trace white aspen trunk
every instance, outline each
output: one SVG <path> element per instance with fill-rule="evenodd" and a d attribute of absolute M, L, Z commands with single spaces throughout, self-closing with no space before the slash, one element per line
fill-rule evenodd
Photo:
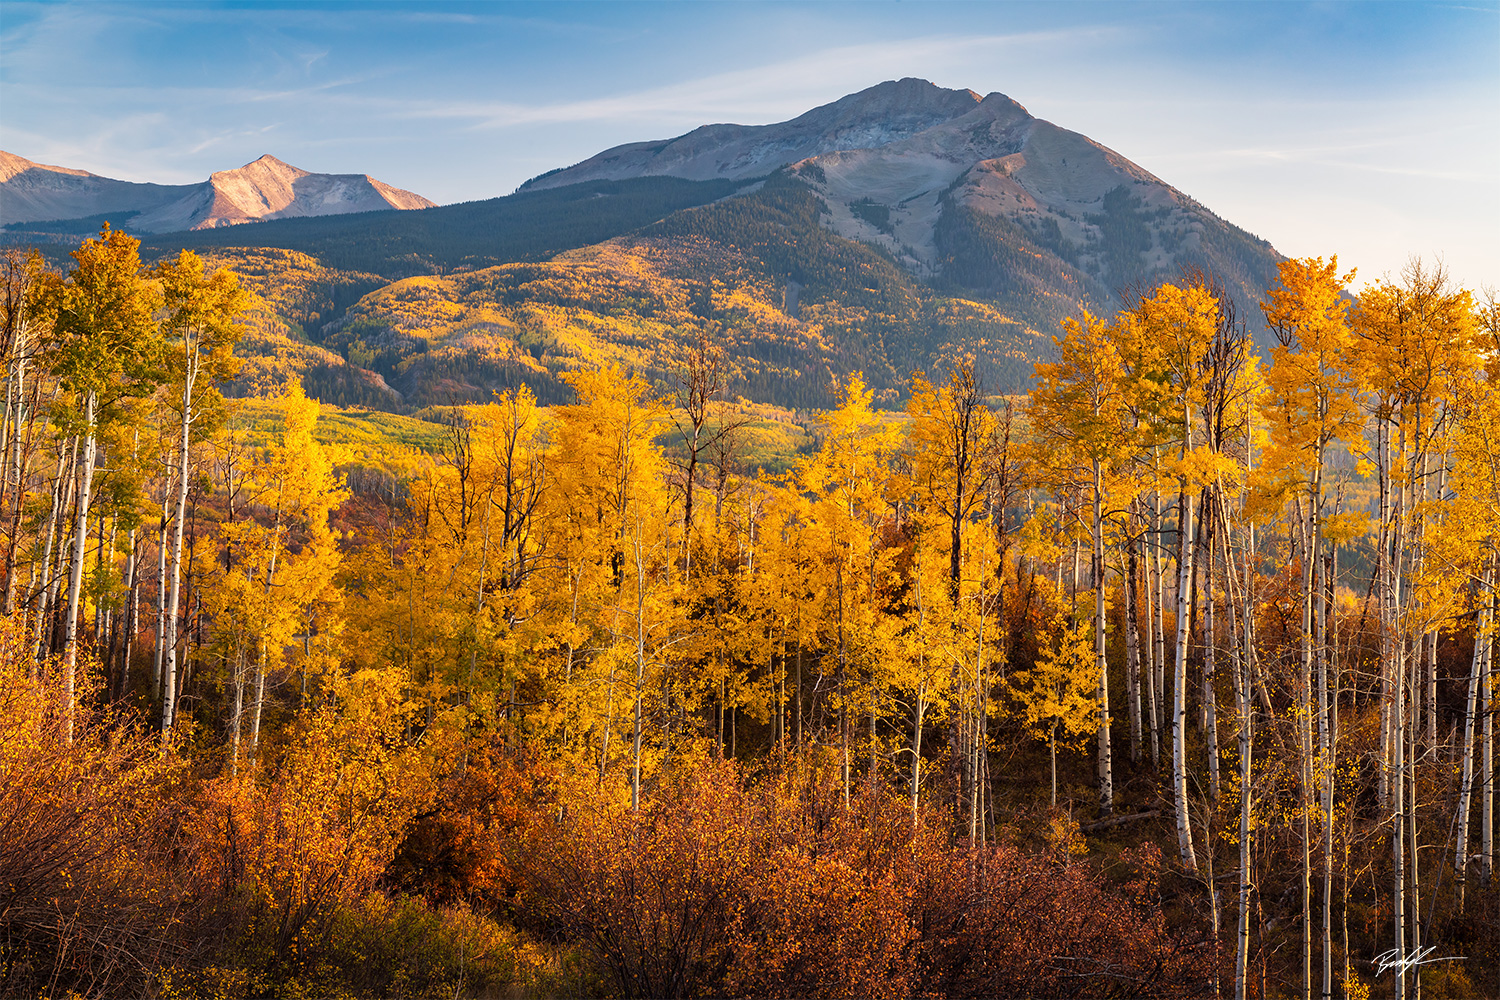
<path fill-rule="evenodd" d="M 1378 591 L 1377 597 L 1382 649 L 1381 659 L 1380 736 L 1381 757 L 1377 780 L 1377 799 L 1383 810 L 1391 807 L 1389 784 L 1393 722 L 1391 715 L 1394 695 L 1390 673 L 1389 637 L 1395 621 L 1390 612 L 1390 598 L 1392 583 L 1390 562 L 1392 518 L 1388 421 L 1378 418 L 1376 426 L 1379 491 L 1379 520 L 1377 565 Z"/>
<path fill-rule="evenodd" d="M 1404 1000 L 1406 943 L 1405 917 L 1406 907 L 1405 835 L 1403 830 L 1405 781 L 1404 752 L 1405 738 L 1404 713 L 1402 706 L 1404 695 L 1404 672 L 1398 664 L 1393 664 L 1392 703 L 1392 724 L 1393 732 L 1391 765 L 1393 771 L 1391 784 L 1392 816 L 1391 838 L 1393 855 L 1393 899 L 1394 947 L 1389 954 L 1393 960 L 1393 1000 Z"/>
<path fill-rule="evenodd" d="M 129 553 L 126 570 L 125 605 L 121 613 L 121 649 L 119 694 L 122 698 L 129 693 L 129 674 L 137 612 L 138 570 L 138 559 L 136 529 L 132 528 L 128 534 Z"/>
<path fill-rule="evenodd" d="M 249 767 L 252 771 L 256 766 L 258 758 L 258 743 L 262 719 L 268 659 L 268 652 L 263 635 L 259 642 L 255 688 L 255 701 L 252 715 L 249 745 Z M 284 496 L 278 496 L 274 527 L 271 537 L 271 553 L 264 581 L 264 600 L 269 611 L 275 571 L 280 552 L 280 530 L 282 526 Z M 431 707 L 429 701 L 428 724 L 431 725 Z M 284 494 L 285 486 L 284 481 L 280 486 Z"/>
<path fill-rule="evenodd" d="M 12 429 L 6 452 L 7 466 L 4 476 L 0 476 L 0 498 L 8 489 L 13 474 L 15 482 L 15 500 L 12 509 L 11 548 L 7 556 L 4 590 L 4 615 L 11 616 L 15 607 L 14 593 L 17 544 L 24 493 L 25 470 L 22 466 L 21 425 L 26 421 L 25 388 L 26 353 L 29 348 L 28 342 L 29 324 L 23 322 L 18 330 L 14 351 L 14 374 L 7 389 L 14 391 L 15 403 L 12 411 L 9 390 L 7 396 L 7 413 Z"/>
<path fill-rule="evenodd" d="M 52 585 L 53 553 L 54 544 L 58 537 L 58 526 L 61 521 L 65 495 L 64 474 L 69 465 L 67 449 L 59 447 L 58 466 L 53 489 L 53 501 L 48 521 L 48 529 L 42 562 L 41 583 L 36 595 L 36 605 L 32 658 L 33 662 L 41 660 L 44 624 L 48 620 L 49 602 Z M 72 449 L 76 459 L 76 438 Z"/>
<path fill-rule="evenodd" d="M 1437 656 L 1439 637 L 1439 631 L 1435 627 L 1431 630 L 1426 673 L 1426 706 L 1427 728 L 1426 745 L 1432 749 L 1438 746 Z M 1441 498 L 1445 497 L 1447 477 L 1447 462 L 1440 459 L 1436 471 L 1438 479 L 1435 497 Z M 1428 463 L 1424 460 L 1424 470 Z M 1426 526 L 1424 521 L 1424 536 L 1426 531 Z"/>
<path fill-rule="evenodd" d="M 1464 737 L 1460 780 L 1458 784 L 1458 816 L 1455 820 L 1454 843 L 1454 870 L 1458 875 L 1458 890 L 1463 901 L 1464 884 L 1469 877 L 1469 813 L 1475 782 L 1475 718 L 1479 711 L 1479 688 L 1484 680 L 1485 653 L 1491 642 L 1490 624 L 1494 611 L 1494 564 L 1489 564 L 1479 582 L 1479 611 L 1475 618 L 1475 654 L 1469 670 L 1469 696 L 1464 703 Z"/>
<path fill-rule="evenodd" d="M 640 769 L 641 765 L 643 692 L 646 662 L 644 649 L 645 641 L 644 607 L 645 569 L 642 550 L 641 527 L 638 513 L 634 544 L 637 582 L 636 605 L 636 669 L 634 708 L 633 755 L 631 782 L 631 812 L 638 815 L 640 802 Z"/>
<path fill-rule="evenodd" d="M 1240 883 L 1235 976 L 1235 1000 L 1247 1000 L 1247 976 L 1250 929 L 1251 894 L 1254 890 L 1250 841 L 1252 832 L 1253 800 L 1252 787 L 1253 721 L 1251 664 L 1254 656 L 1253 636 L 1252 557 L 1254 546 L 1254 525 L 1247 525 L 1247 545 L 1245 563 L 1244 606 L 1241 663 L 1242 672 L 1237 707 L 1240 714 L 1240 788 L 1241 800 L 1239 838 Z"/>
<path fill-rule="evenodd" d="M 1493 635 L 1485 647 L 1485 663 L 1481 671 L 1485 679 L 1481 686 L 1483 731 L 1481 742 L 1481 760 L 1480 767 L 1481 799 L 1480 832 L 1481 836 L 1480 855 L 1481 876 L 1486 885 L 1493 885 L 1494 855 L 1494 789 L 1495 779 L 1493 754 L 1494 746 L 1494 694 L 1496 686 L 1494 643 Z M 1492 590 L 1491 599 L 1493 609 L 1495 597 Z"/>
<path fill-rule="evenodd" d="M 922 734 L 926 707 L 927 686 L 925 679 L 925 645 L 919 645 L 917 650 L 919 679 L 913 710 L 913 729 L 911 749 L 913 758 L 911 769 L 911 801 L 912 821 L 914 829 L 918 821 L 921 768 Z M 915 594 L 919 613 L 918 626 L 918 636 L 922 635 L 925 630 L 925 604 L 919 565 L 915 576 Z M 983 622 L 981 615 L 981 631 Z"/>
<path fill-rule="evenodd" d="M 85 414 L 86 436 L 84 441 L 82 466 L 65 625 L 65 642 L 64 663 L 67 706 L 66 737 L 69 743 L 73 742 L 76 695 L 76 674 L 78 655 L 78 621 L 80 610 L 83 572 L 86 552 L 88 517 L 91 496 L 92 481 L 97 452 L 95 433 L 96 401 L 94 394 L 90 393 L 86 401 Z"/>
<path fill-rule="evenodd" d="M 252 714 L 249 744 L 249 768 L 253 771 L 257 763 L 258 741 L 262 718 L 267 668 L 267 653 L 262 639 L 258 656 L 255 686 L 255 698 Z"/>
<path fill-rule="evenodd" d="M 1155 565 L 1156 595 L 1156 616 L 1154 626 L 1155 666 L 1155 686 L 1161 713 L 1157 726 L 1163 733 L 1162 738 L 1165 742 L 1165 731 L 1170 728 L 1168 721 L 1170 695 L 1166 680 L 1165 644 L 1166 580 L 1166 562 L 1164 553 L 1163 520 L 1159 507 L 1154 505 L 1159 501 L 1153 501 L 1157 543 L 1152 554 Z"/>
<path fill-rule="evenodd" d="M 1100 813 L 1106 817 L 1113 809 L 1112 756 L 1110 736 L 1110 713 L 1105 636 L 1105 612 L 1102 497 L 1102 470 L 1100 462 L 1096 458 L 1093 463 L 1092 522 L 1093 587 L 1095 592 L 1094 627 L 1094 644 L 1099 718 L 1097 742 L 1098 748 L 1099 793 Z"/>
<path fill-rule="evenodd" d="M 1328 579 L 1327 562 L 1320 562 L 1319 586 L 1316 597 L 1316 632 L 1318 685 L 1319 796 L 1322 848 L 1322 966 L 1321 996 L 1327 1000 L 1332 998 L 1333 955 L 1332 948 L 1333 778 L 1336 761 L 1330 721 L 1330 705 L 1335 693 L 1330 690 L 1329 677 L 1328 633 L 1330 608 L 1325 598 L 1331 591 L 1332 581 Z"/>
<path fill-rule="evenodd" d="M 175 720 L 177 689 L 177 639 L 180 598 L 181 570 L 188 489 L 192 416 L 191 403 L 193 373 L 191 363 L 184 384 L 182 417 L 180 427 L 180 459 L 172 545 L 170 589 L 164 620 L 163 651 L 163 692 L 161 726 L 161 738 L 164 747 L 170 742 Z"/>
<path fill-rule="evenodd" d="M 1251 897 L 1254 890 L 1250 841 L 1253 827 L 1253 685 L 1254 631 L 1253 574 L 1255 543 L 1254 524 L 1244 517 L 1244 498 L 1242 493 L 1241 514 L 1245 524 L 1243 607 L 1240 655 L 1236 668 L 1238 683 L 1236 703 L 1240 718 L 1239 746 L 1240 756 L 1239 898 L 1234 991 L 1235 1000 L 1247 1000 Z M 1245 465 L 1247 478 L 1253 466 L 1253 438 L 1250 409 L 1251 403 L 1248 394 L 1245 399 L 1246 413 L 1246 444 Z M 1233 563 L 1226 516 L 1220 520 L 1225 540 L 1226 582 L 1233 582 Z M 1219 499 L 1222 508 L 1224 500 L 1221 492 Z"/>
<path fill-rule="evenodd" d="M 1159 593 L 1156 584 L 1159 574 L 1152 571 L 1156 564 L 1155 544 L 1152 551 L 1148 551 L 1144 560 L 1145 582 L 1145 600 L 1147 615 L 1147 632 L 1146 639 L 1147 657 L 1146 676 L 1149 742 L 1153 772 L 1159 773 L 1161 736 L 1161 705 L 1163 694 L 1160 684 L 1162 669 L 1161 660 Z M 1158 544 L 1160 540 L 1155 531 L 1156 517 L 1153 508 L 1152 521 L 1152 536 Z"/>
<path fill-rule="evenodd" d="M 1192 589 L 1194 524 L 1191 493 L 1184 484 L 1180 496 L 1178 593 L 1177 598 L 1176 643 L 1172 700 L 1173 774 L 1173 799 L 1181 862 L 1188 871 L 1197 873 L 1197 866 L 1188 811 L 1186 744 L 1186 702 L 1189 605 Z M 1184 456 L 1191 448 L 1189 432 L 1184 448 Z"/>
<path fill-rule="evenodd" d="M 1316 711 L 1313 675 L 1314 641 L 1313 611 L 1314 569 L 1317 557 L 1316 512 L 1318 492 L 1310 490 L 1303 522 L 1300 557 L 1302 562 L 1301 626 L 1298 686 L 1299 710 L 1298 714 L 1299 788 L 1299 821 L 1301 829 L 1301 869 L 1303 996 L 1309 1000 L 1312 995 L 1312 832 L 1310 819 L 1314 798 L 1312 788 L 1314 780 L 1312 718 Z"/>
<path fill-rule="evenodd" d="M 233 676 L 234 696 L 233 709 L 230 725 L 230 777 L 237 777 L 239 768 L 245 680 L 244 674 L 245 660 L 243 643 L 236 643 L 234 658 Z"/>
<path fill-rule="evenodd" d="M 1410 941 L 1410 955 L 1417 957 L 1422 956 L 1422 925 L 1420 917 L 1420 847 L 1416 817 L 1417 797 L 1416 764 L 1418 759 L 1417 748 L 1419 732 L 1422 657 L 1420 644 L 1410 659 L 1411 720 L 1407 730 L 1409 740 L 1406 759 L 1409 784 L 1406 802 L 1406 829 L 1409 840 L 1410 903 L 1411 911 L 1409 919 Z M 1411 995 L 1414 1000 L 1419 1000 L 1421 993 L 1421 964 L 1412 969 Z"/>
<path fill-rule="evenodd" d="M 59 610 L 66 599 L 66 584 L 69 578 L 71 554 L 70 539 L 76 529 L 77 497 L 80 476 L 79 457 L 81 439 L 75 436 L 73 440 L 73 452 L 69 465 L 63 504 L 60 509 L 61 518 L 55 556 L 51 587 L 46 600 L 47 618 L 47 650 L 52 653 L 59 650 L 59 631 L 63 624 Z"/>
<path fill-rule="evenodd" d="M 1204 719 L 1205 748 L 1209 772 L 1210 797 L 1216 803 L 1220 795 L 1220 770 L 1215 683 L 1216 667 L 1216 627 L 1215 602 L 1216 542 L 1214 493 L 1209 489 L 1202 514 L 1205 524 L 1206 567 L 1203 575 L 1204 595 L 1204 658 L 1202 704 Z"/>
<path fill-rule="evenodd" d="M 1126 627 L 1126 660 L 1127 692 L 1130 727 L 1130 751 L 1132 763 L 1138 760 L 1142 737 L 1141 672 L 1137 581 L 1138 567 L 1135 539 L 1127 539 L 1127 561 L 1124 591 Z"/>
<path fill-rule="evenodd" d="M 163 464 L 163 479 L 157 542 L 157 589 L 152 678 L 154 696 L 162 691 L 162 678 L 165 659 L 165 644 L 168 586 L 167 586 L 169 507 L 170 468 Z"/>

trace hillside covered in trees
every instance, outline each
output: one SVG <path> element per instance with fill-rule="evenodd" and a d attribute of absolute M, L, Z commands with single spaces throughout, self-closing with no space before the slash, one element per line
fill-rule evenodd
<path fill-rule="evenodd" d="M 5 564 L 0 646 L 0 994 L 97 996 L 694 996 L 1469 997 L 1500 992 L 1500 889 L 1494 882 L 1495 593 L 1500 548 L 1500 309 L 1418 264 L 1352 299 L 1335 260 L 1289 260 L 1259 298 L 1270 349 L 1214 275 L 1152 285 L 1117 313 L 1068 317 L 1026 400 L 994 396 L 991 375 L 1019 363 L 987 307 L 917 288 L 876 251 L 787 224 L 816 204 L 791 180 L 556 259 L 381 283 L 287 250 L 141 261 L 138 242 L 107 227 L 56 270 L 23 253 L 5 258 L 0 516 Z M 478 404 L 455 399 L 403 416 L 320 404 L 304 390 L 305 375 L 357 356 L 370 393 L 401 392 L 406 358 L 459 382 L 464 343 L 503 371 L 546 371 Z M 833 405 L 799 419 L 734 391 L 753 377 L 780 380 L 823 358 Z M 967 331 L 939 358 L 890 318 L 925 309 Z M 803 291 L 796 322 L 769 304 L 788 268 Z M 729 226 L 758 251 L 730 259 L 714 235 Z M 340 302 L 350 310 L 318 344 L 307 330 Z M 699 254 L 735 281 L 698 282 Z M 384 355 L 383 334 L 429 345 Z"/>
<path fill-rule="evenodd" d="M 167 259 L 186 248 L 242 273 L 264 304 L 242 352 L 255 367 L 297 372 L 314 399 L 408 414 L 425 406 L 488 401 L 494 392 L 526 386 L 545 404 L 567 397 L 567 371 L 616 359 L 665 386 L 684 346 L 705 335 L 722 342 L 733 376 L 731 394 L 786 408 L 834 406 L 839 383 L 858 371 L 876 391 L 879 406 L 899 409 L 908 395 L 907 373 L 972 356 L 985 383 L 998 393 L 1026 392 L 1032 368 L 1063 323 L 1084 308 L 1106 315 L 1155 282 L 1197 269 L 1217 273 L 1260 345 L 1270 342 L 1253 300 L 1273 278 L 1276 255 L 1267 245 L 1197 209 L 1151 207 L 1124 185 L 1102 198 L 1100 212 L 1067 223 L 1089 231 L 1080 243 L 1058 229 L 1058 216 L 989 214 L 973 206 L 986 181 L 965 174 L 944 198 L 933 236 L 934 264 L 914 271 L 911 259 L 882 241 L 880 205 L 833 201 L 815 164 L 747 183 L 658 177 L 582 183 L 460 206 L 278 221 L 154 237 L 141 251 L 147 260 Z M 839 220 L 856 209 L 874 220 L 867 232 L 839 235 Z M 53 262 L 65 267 L 60 245 L 52 244 Z"/>

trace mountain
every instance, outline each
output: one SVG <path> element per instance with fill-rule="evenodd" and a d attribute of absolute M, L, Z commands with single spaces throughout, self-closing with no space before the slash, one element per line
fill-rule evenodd
<path fill-rule="evenodd" d="M 1119 306 L 1119 290 L 1186 269 L 1209 269 L 1258 297 L 1277 257 L 1270 245 L 1229 225 L 1188 196 L 1111 149 L 1035 116 L 1004 94 L 945 89 L 920 79 L 881 83 L 783 123 L 759 126 L 707 125 L 673 139 L 619 146 L 525 183 L 523 191 L 607 178 L 671 176 L 695 180 L 754 178 L 787 167 L 824 199 L 828 211 L 820 224 L 840 236 L 881 246 L 911 272 L 939 284 L 1004 295 L 1020 287 L 1030 294 L 1089 301 L 1099 311 Z M 1040 282 L 1015 275 L 1016 254 L 1040 254 L 1050 274 Z"/>
<path fill-rule="evenodd" d="M 1137 292 L 1196 270 L 1213 275 L 1263 348 L 1268 337 L 1256 302 L 1275 280 L 1280 254 L 1145 169 L 1086 137 L 1035 117 L 1012 99 L 904 80 L 881 84 L 777 125 L 706 125 L 676 139 L 624 145 L 530 181 L 512 196 L 415 212 L 388 210 L 147 236 L 143 251 L 157 256 L 188 246 L 248 276 L 263 301 L 250 351 L 298 372 L 309 392 L 328 401 L 399 410 L 490 397 L 494 390 L 526 384 L 546 403 L 569 399 L 568 371 L 611 362 L 632 368 L 670 390 L 686 349 L 706 336 L 720 344 L 736 379 L 730 391 L 759 402 L 801 407 L 826 407 L 837 398 L 836 382 L 861 371 L 884 405 L 900 405 L 914 370 L 936 372 L 958 356 L 972 356 L 989 392 L 1025 392 L 1032 369 L 1068 316 L 1113 314 Z"/>
<path fill-rule="evenodd" d="M 433 207 L 429 200 L 362 174 L 316 174 L 291 166 L 268 154 L 238 169 L 214 172 L 206 182 L 194 185 L 141 184 L 105 178 L 85 171 L 39 164 L 0 150 L 0 226 L 13 229 L 66 232 L 89 231 L 105 220 L 143 234 L 208 229 L 272 219 L 334 215 L 394 209 L 407 210 Z"/>

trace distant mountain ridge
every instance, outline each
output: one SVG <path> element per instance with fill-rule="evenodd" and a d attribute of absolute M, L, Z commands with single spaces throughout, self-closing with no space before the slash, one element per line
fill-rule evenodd
<path fill-rule="evenodd" d="M 85 171 L 36 163 L 0 150 L 0 226 L 26 228 L 26 224 L 86 219 L 114 215 L 113 223 L 144 234 L 209 229 L 265 220 L 398 209 L 407 210 L 434 207 L 430 200 L 362 174 L 319 174 L 302 170 L 267 154 L 240 168 L 213 173 L 207 181 L 191 185 L 142 184 L 102 177 Z"/>

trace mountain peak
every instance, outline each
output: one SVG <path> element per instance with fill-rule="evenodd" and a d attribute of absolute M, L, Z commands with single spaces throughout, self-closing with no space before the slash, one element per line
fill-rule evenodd
<path fill-rule="evenodd" d="M 816 108 L 802 116 L 814 115 L 826 109 L 848 107 L 915 110 L 925 108 L 942 112 L 955 111 L 961 114 L 982 100 L 981 96 L 972 90 L 943 88 L 922 78 L 908 77 L 899 80 L 883 82 L 848 95 L 827 105 Z"/>
<path fill-rule="evenodd" d="M 841 150 L 881 147 L 903 140 L 967 114 L 987 101 L 972 90 L 949 90 L 917 77 L 880 83 L 811 110 L 789 121 L 755 126 L 732 124 L 706 125 L 670 140 L 627 144 L 609 149 L 573 166 L 534 178 L 521 186 L 522 191 L 558 187 L 583 181 L 649 176 L 671 176 L 694 180 L 757 178 L 810 157 Z"/>
<path fill-rule="evenodd" d="M 119 223 L 139 232 L 162 232 L 220 227 L 265 219 L 432 207 L 432 202 L 416 194 L 383 183 L 363 174 L 318 174 L 293 166 L 268 153 L 240 167 L 212 173 L 207 181 L 194 185 L 138 184 L 101 177 L 86 172 L 38 164 L 10 153 L 0 153 L 0 226 L 43 220 L 63 220 L 103 214 L 117 215 Z"/>

